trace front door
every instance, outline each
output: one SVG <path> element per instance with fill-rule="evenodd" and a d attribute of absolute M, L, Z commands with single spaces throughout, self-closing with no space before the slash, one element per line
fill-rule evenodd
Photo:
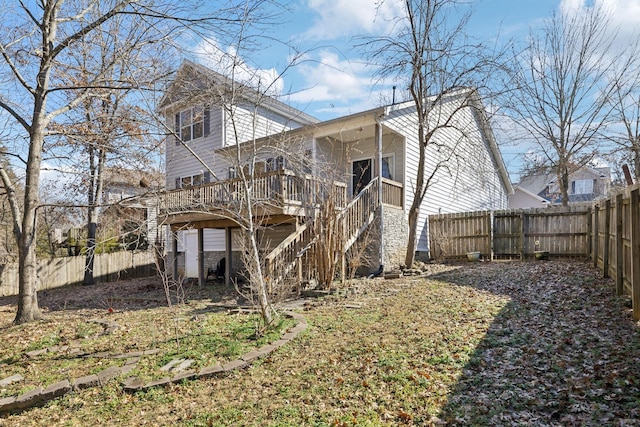
<path fill-rule="evenodd" d="M 371 159 L 366 159 L 352 162 L 352 195 L 356 195 L 370 182 L 372 177 L 372 173 L 371 169 L 372 163 Z"/>

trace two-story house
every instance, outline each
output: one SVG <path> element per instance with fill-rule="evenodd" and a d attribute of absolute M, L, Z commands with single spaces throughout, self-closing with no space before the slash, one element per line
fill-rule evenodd
<path fill-rule="evenodd" d="M 365 229 L 375 228 L 374 239 L 381 257 L 370 266 L 375 270 L 380 262 L 390 269 L 402 263 L 408 239 L 407 214 L 413 200 L 419 158 L 417 114 L 412 102 L 389 105 L 322 122 L 244 85 L 238 84 L 203 66 L 185 60 L 160 105 L 171 134 L 166 143 L 166 192 L 161 206 L 162 220 L 172 229 L 167 250 L 176 274 L 180 268 L 186 276 L 200 278 L 222 258 L 226 260 L 226 281 L 237 268 L 241 255 L 233 237 L 240 230 L 228 213 L 237 189 L 239 168 L 250 175 L 255 195 L 265 201 L 260 211 L 265 259 L 288 271 L 285 262 L 302 263 L 301 252 L 313 246 L 314 240 L 307 227 L 310 214 L 304 203 L 317 209 L 317 180 L 330 178 L 337 196 L 335 203 L 344 227 L 340 229 L 344 243 L 341 250 L 345 253 Z M 480 101 L 474 91 L 462 89 L 440 101 L 431 118 L 433 126 L 448 118 L 450 125 L 438 130 L 428 151 L 424 172 L 431 182 L 419 212 L 418 253 L 428 255 L 427 218 L 428 214 L 506 208 L 508 195 L 512 190 L 508 175 Z M 284 254 L 298 253 L 286 261 Z"/>
<path fill-rule="evenodd" d="M 509 198 L 509 208 L 519 208 L 542 207 L 562 204 L 562 197 L 555 171 L 551 170 L 543 173 L 530 174 L 521 178 L 521 182 L 515 187 L 514 194 Z M 575 168 L 576 170 L 569 175 L 569 185 L 568 190 L 569 204 L 589 203 L 608 196 L 611 185 L 611 172 L 609 167 L 592 167 L 584 166 Z"/>

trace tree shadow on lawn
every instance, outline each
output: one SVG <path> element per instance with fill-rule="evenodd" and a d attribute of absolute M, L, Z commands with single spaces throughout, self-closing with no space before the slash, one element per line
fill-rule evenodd
<path fill-rule="evenodd" d="M 466 266 L 460 269 L 429 276 L 433 279 L 475 288 L 481 291 L 508 296 L 510 300 L 495 319 L 473 354 L 441 414 L 441 419 L 450 425 L 640 425 L 640 328 L 633 322 L 624 298 L 616 298 L 613 283 L 583 261 L 557 261 L 544 262 L 485 263 Z"/>
<path fill-rule="evenodd" d="M 45 314 L 63 311 L 70 311 L 97 310 L 99 314 L 103 309 L 105 315 L 111 311 L 133 311 L 154 309 L 168 306 L 164 288 L 159 277 L 142 278 L 95 284 L 90 286 L 74 285 L 39 291 L 38 296 L 39 306 Z M 197 300 L 206 301 L 212 311 L 237 304 L 242 304 L 244 300 L 234 289 L 227 289 L 223 284 L 208 282 L 202 287 L 193 282 L 186 282 L 178 293 L 174 287 L 170 293 L 173 303 L 178 302 L 176 297 L 179 293 L 182 299 L 187 302 Z M 0 297 L 0 311 L 16 313 L 18 296 Z"/>

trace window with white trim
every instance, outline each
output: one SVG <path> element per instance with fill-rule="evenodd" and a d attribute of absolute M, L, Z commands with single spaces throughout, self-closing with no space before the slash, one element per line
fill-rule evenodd
<path fill-rule="evenodd" d="M 382 177 L 387 179 L 394 180 L 395 172 L 395 154 L 382 155 Z"/>
<path fill-rule="evenodd" d="M 186 142 L 207 136 L 209 132 L 208 127 L 209 107 L 197 106 L 179 112 L 175 114 L 175 132 L 178 138 L 184 142 Z"/>
<path fill-rule="evenodd" d="M 206 171 L 193 175 L 176 178 L 176 188 L 186 188 L 190 187 L 199 186 L 210 182 L 210 172 Z"/>
<path fill-rule="evenodd" d="M 590 179 L 585 179 L 581 180 L 577 180 L 571 182 L 572 194 L 589 194 L 593 193 L 594 189 L 594 180 Z"/>

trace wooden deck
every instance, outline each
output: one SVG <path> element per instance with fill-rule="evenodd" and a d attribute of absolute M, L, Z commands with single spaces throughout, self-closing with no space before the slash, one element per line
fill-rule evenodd
<path fill-rule="evenodd" d="M 271 224 L 295 221 L 296 217 L 309 215 L 308 208 L 324 200 L 323 194 L 331 190 L 336 198 L 336 207 L 341 208 L 347 207 L 347 183 L 334 182 L 329 185 L 321 180 L 308 175 L 301 176 L 287 170 L 280 170 L 259 175 L 246 182 L 250 187 L 252 210 L 255 216 L 260 216 L 265 224 Z M 247 202 L 244 179 L 230 179 L 197 186 L 172 190 L 164 193 L 161 197 L 160 216 L 162 221 L 176 229 L 187 224 L 195 228 L 222 228 L 235 225 L 234 217 L 246 210 Z M 402 207 L 402 184 L 384 179 L 383 184 L 383 203 Z"/>

